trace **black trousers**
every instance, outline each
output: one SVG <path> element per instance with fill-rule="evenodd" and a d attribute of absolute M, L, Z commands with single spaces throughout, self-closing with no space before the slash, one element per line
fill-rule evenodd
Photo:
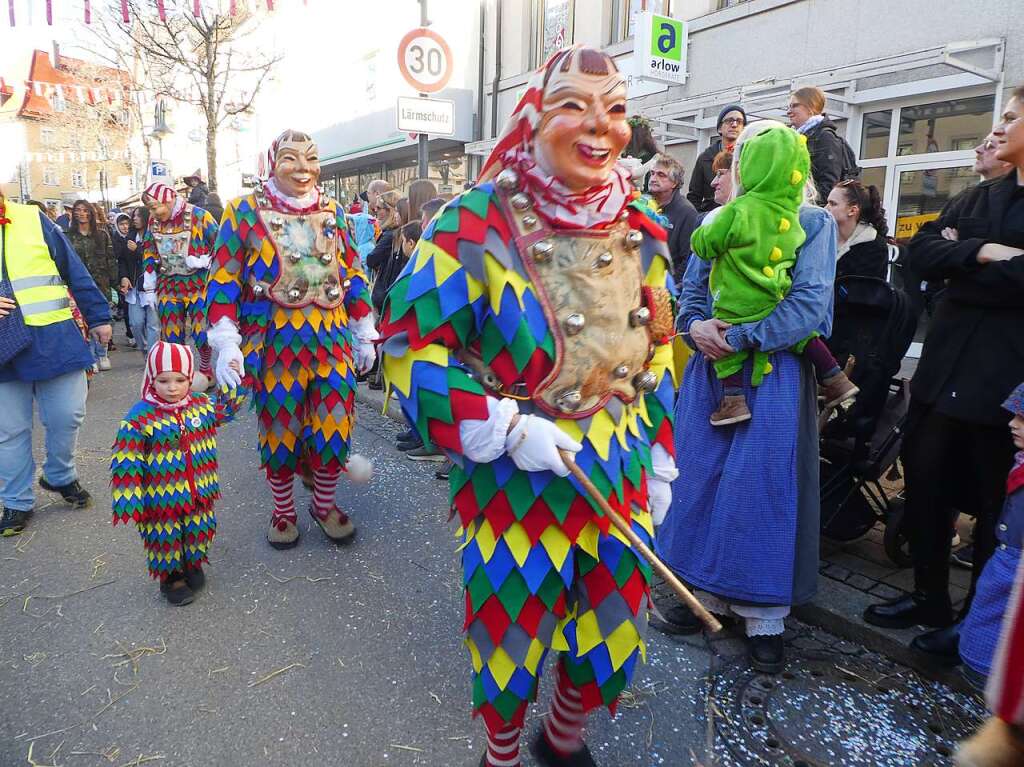
<path fill-rule="evenodd" d="M 975 515 L 972 583 L 961 614 L 966 613 L 974 594 L 976 581 L 996 546 L 995 529 L 1005 498 L 1006 479 L 1012 464 L 1015 449 L 1008 428 L 966 422 L 936 412 L 933 407 L 912 400 L 901 453 L 905 477 L 905 523 L 914 565 L 916 589 L 936 598 L 948 598 L 948 592 L 952 529 L 951 525 L 954 509 Z"/>

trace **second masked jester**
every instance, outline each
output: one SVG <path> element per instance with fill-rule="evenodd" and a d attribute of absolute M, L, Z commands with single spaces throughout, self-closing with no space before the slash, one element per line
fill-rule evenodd
<path fill-rule="evenodd" d="M 331 540 L 341 543 L 350 540 L 356 528 L 335 502 L 335 489 L 350 452 L 357 369 L 364 372 L 374 365 L 376 338 L 365 277 L 347 231 L 343 209 L 316 189 L 320 170 L 316 144 L 304 133 L 286 129 L 273 143 L 267 157 L 269 178 L 258 192 L 233 200 L 226 206 L 216 246 L 207 293 L 210 344 L 218 351 L 217 379 L 231 386 L 240 383 L 228 366 L 232 359 L 244 360 L 246 379 L 254 390 L 254 405 L 258 413 L 260 455 L 275 501 L 267 538 L 276 549 L 295 546 L 299 537 L 293 493 L 294 477 L 302 465 L 312 470 L 313 488 L 312 517 Z"/>
<path fill-rule="evenodd" d="M 383 319 L 385 374 L 409 419 L 427 441 L 445 449 L 456 463 L 451 473 L 452 503 L 462 525 L 466 640 L 473 666 L 473 705 L 488 729 L 487 765 L 518 765 L 519 734 L 548 650 L 559 652 L 555 702 L 533 746 L 541 765 L 593 764 L 580 735 L 588 712 L 605 704 L 613 709 L 644 651 L 650 568 L 568 474 L 558 449 L 573 451 L 578 464 L 644 542 L 652 541 L 652 517 L 665 514 L 675 473 L 671 418 L 673 397 L 671 267 L 663 229 L 650 218 L 616 161 L 628 138 L 625 81 L 608 55 L 589 48 L 558 51 L 533 77 L 475 187 L 452 200 L 427 228 L 409 264 L 390 291 Z"/>

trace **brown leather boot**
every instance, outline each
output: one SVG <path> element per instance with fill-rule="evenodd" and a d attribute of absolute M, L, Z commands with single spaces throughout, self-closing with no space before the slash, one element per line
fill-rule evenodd
<path fill-rule="evenodd" d="M 840 372 L 828 378 L 823 379 L 821 383 L 822 394 L 825 409 L 833 408 L 856 397 L 860 390 L 847 376 L 844 372 Z"/>
<path fill-rule="evenodd" d="M 318 516 L 317 510 L 311 506 L 309 510 L 312 517 L 331 541 L 337 544 L 347 544 L 352 542 L 356 532 L 356 528 L 347 515 L 335 506 L 323 517 Z"/>
<path fill-rule="evenodd" d="M 743 393 L 737 395 L 725 395 L 719 407 L 710 417 L 710 423 L 714 426 L 724 426 L 750 420 L 752 416 Z"/>
<path fill-rule="evenodd" d="M 1024 764 L 1024 734 L 1019 727 L 1015 727 L 994 716 L 989 718 L 973 736 L 961 742 L 954 756 L 954 764 L 958 767 L 1013 767 Z"/>

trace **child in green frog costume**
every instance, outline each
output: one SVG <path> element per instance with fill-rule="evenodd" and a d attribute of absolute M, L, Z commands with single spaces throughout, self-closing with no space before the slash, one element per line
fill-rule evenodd
<path fill-rule="evenodd" d="M 713 303 L 713 316 L 733 325 L 757 322 L 770 314 L 791 289 L 791 271 L 806 235 L 798 220 L 810 166 L 806 137 L 781 124 L 765 129 L 741 143 L 736 176 L 743 193 L 713 213 L 691 236 L 692 251 L 699 257 L 713 262 L 709 282 Z M 711 424 L 718 426 L 746 421 L 752 417 L 742 389 L 742 370 L 750 351 L 741 349 L 714 362 L 717 378 L 723 379 L 725 396 L 717 411 L 711 417 Z M 833 406 L 854 397 L 858 391 L 841 370 L 824 343 L 815 333 L 797 344 L 793 351 L 809 356 L 826 391 L 826 406 Z M 751 383 L 756 387 L 771 369 L 766 352 L 754 350 Z"/>

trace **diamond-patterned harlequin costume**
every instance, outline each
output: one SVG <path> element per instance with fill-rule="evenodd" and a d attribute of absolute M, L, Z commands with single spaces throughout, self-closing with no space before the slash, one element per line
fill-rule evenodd
<path fill-rule="evenodd" d="M 114 443 L 111 464 L 114 524 L 134 522 L 146 548 L 150 576 L 164 581 L 170 573 L 200 565 L 207 560 L 207 553 L 217 528 L 213 505 L 220 495 L 218 479 L 216 429 L 232 420 L 244 401 L 244 389 L 225 390 L 213 398 L 201 393 L 191 393 L 187 405 L 177 410 L 166 410 L 144 399 L 136 403 L 122 421 Z"/>
<path fill-rule="evenodd" d="M 247 384 L 253 388 L 253 403 L 258 413 L 261 463 L 270 474 L 292 476 L 304 456 L 311 469 L 344 467 L 350 447 L 356 382 L 352 359 L 353 340 L 348 322 L 370 314 L 370 299 L 360 261 L 348 235 L 344 213 L 332 199 L 324 203 L 333 218 L 337 240 L 337 270 L 332 279 L 344 297 L 331 309 L 314 302 L 292 309 L 270 299 L 271 289 L 282 275 L 282 259 L 269 232 L 267 220 L 275 221 L 272 203 L 254 194 L 231 201 L 225 210 L 217 240 L 206 297 L 208 319 L 211 327 L 225 317 L 240 329 Z"/>
<path fill-rule="evenodd" d="M 163 341 L 185 344 L 189 331 L 198 350 L 206 346 L 205 330 L 204 293 L 208 276 L 207 269 L 191 270 L 184 274 L 161 274 L 161 258 L 159 252 L 159 239 L 180 233 L 183 237 L 186 226 L 189 232 L 187 255 L 195 257 L 207 257 L 212 253 L 218 230 L 217 223 L 211 214 L 201 208 L 185 204 L 182 211 L 167 222 L 161 223 L 152 218 L 143 240 L 143 269 L 148 274 L 155 274 L 159 316 Z"/>
<path fill-rule="evenodd" d="M 585 412 L 554 414 L 538 394 L 569 358 L 558 359 L 571 333 L 554 316 L 550 289 L 537 285 L 536 268 L 514 220 L 529 202 L 488 181 L 452 200 L 427 228 L 411 260 L 391 290 L 383 319 L 383 365 L 389 387 L 397 392 L 403 410 L 425 440 L 446 450 L 456 462 L 451 474 L 451 503 L 459 518 L 466 611 L 464 630 L 473 668 L 473 708 L 494 732 L 508 726 L 522 727 L 526 706 L 536 697 L 539 675 L 549 649 L 559 651 L 562 668 L 583 697 L 583 708 L 614 707 L 644 652 L 650 569 L 573 478 L 520 470 L 506 452 L 490 463 L 475 464 L 463 455 L 459 423 L 488 418 L 487 396 L 519 399 L 519 412 L 547 417 L 584 446 L 574 459 L 643 541 L 651 543 L 653 530 L 648 508 L 647 476 L 651 471 L 651 446 L 657 442 L 672 454 L 672 349 L 667 337 L 654 339 L 644 368 L 651 373 L 643 394 L 628 400 L 614 395 Z M 635 273 L 637 301 L 642 287 L 673 291 L 664 231 L 634 199 L 613 226 L 579 233 L 587 242 L 608 243 L 629 229 L 630 249 L 611 250 Z M 627 375 L 596 369 L 583 372 L 587 382 Z M 601 321 L 602 306 L 589 306 L 587 327 Z M 605 251 L 592 269 L 612 268 L 613 256 Z M 537 229 L 536 217 L 528 213 L 521 219 Z"/>

